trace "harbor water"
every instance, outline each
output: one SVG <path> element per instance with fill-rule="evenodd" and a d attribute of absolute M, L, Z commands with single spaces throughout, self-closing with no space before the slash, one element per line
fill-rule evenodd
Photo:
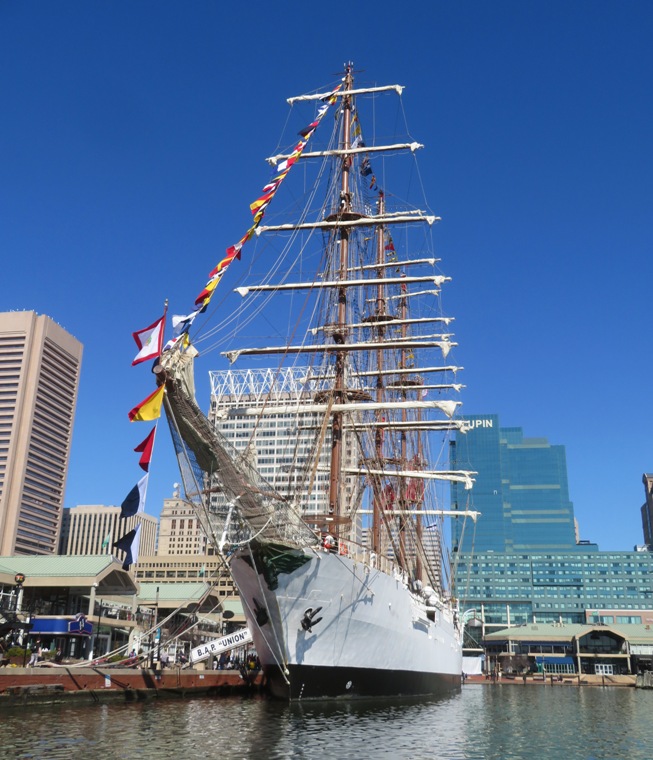
<path fill-rule="evenodd" d="M 460 692 L 446 699 L 411 701 L 282 704 L 259 698 L 203 698 L 184 700 L 152 700 L 137 703 L 76 706 L 57 705 L 7 710 L 0 716 L 0 756 L 3 760 L 97 758 L 104 760 L 226 759 L 231 758 L 351 758 L 402 758 L 438 760 L 585 760 L 653 760 L 653 691 L 619 688 L 466 684 Z"/>

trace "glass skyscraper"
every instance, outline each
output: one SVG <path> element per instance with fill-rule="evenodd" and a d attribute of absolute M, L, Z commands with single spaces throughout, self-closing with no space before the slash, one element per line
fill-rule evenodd
<path fill-rule="evenodd" d="M 466 492 L 460 484 L 453 484 L 452 497 L 454 508 L 463 509 L 468 505 L 481 513 L 476 531 L 462 530 L 462 521 L 454 521 L 453 546 L 457 551 L 466 552 L 476 551 L 517 552 L 542 551 L 573 551 L 577 547 L 573 507 L 569 499 L 565 447 L 551 444 L 544 438 L 524 438 L 522 428 L 500 428 L 498 415 L 471 415 L 464 418 L 467 422 L 467 433 L 458 435 L 452 447 L 452 464 L 454 469 L 470 469 L 476 472 L 474 489 Z"/>
<path fill-rule="evenodd" d="M 653 551 L 653 474 L 644 473 L 642 478 L 645 490 L 645 502 L 641 508 L 642 523 L 644 539 L 644 543 L 649 551 Z"/>
<path fill-rule="evenodd" d="M 455 484 L 452 488 L 452 509 L 477 509 L 481 514 L 475 529 L 463 528 L 463 520 L 454 520 L 452 537 L 456 591 L 464 610 L 474 609 L 486 627 L 542 622 L 584 623 L 589 616 L 601 615 L 601 610 L 611 610 L 624 620 L 642 621 L 644 612 L 653 608 L 653 552 L 600 552 L 596 544 L 577 540 L 572 502 L 569 498 L 565 447 L 551 444 L 544 438 L 525 438 L 521 428 L 502 428 L 497 415 L 466 416 L 467 432 L 458 436 L 452 447 L 452 467 L 476 472 L 474 489 L 470 492 Z"/>

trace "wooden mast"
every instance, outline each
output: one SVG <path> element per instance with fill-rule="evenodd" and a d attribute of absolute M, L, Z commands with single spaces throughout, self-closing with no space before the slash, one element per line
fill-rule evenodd
<path fill-rule="evenodd" d="M 406 517 L 401 514 L 398 518 L 399 526 L 398 530 L 399 536 L 399 564 L 407 570 L 406 537 Z M 400 460 L 402 469 L 407 469 L 407 430 L 403 429 L 400 432 Z M 400 479 L 398 485 L 398 501 L 402 509 L 407 509 L 407 491 L 405 479 Z M 406 298 L 402 297 L 399 301 L 399 316 L 401 320 L 405 320 L 407 316 L 407 309 Z M 399 370 L 406 370 L 406 350 L 401 350 Z M 401 336 L 404 340 L 407 335 L 407 324 L 401 324 Z M 401 420 L 404 424 L 408 418 L 406 410 L 402 409 Z M 406 388 L 402 388 L 401 397 L 404 403 L 407 399 Z M 401 294 L 404 295 L 407 291 L 407 285 L 401 284 Z"/>
<path fill-rule="evenodd" d="M 415 525 L 417 546 L 415 572 L 416 579 L 422 581 L 424 573 L 423 569 L 422 556 L 420 550 L 422 544 L 423 534 L 422 517 L 418 514 L 416 517 L 416 527 Z M 416 496 L 415 510 L 418 511 L 424 509 L 424 484 L 420 481 L 415 482 L 415 478 L 413 480 Z M 417 464 L 416 469 L 423 467 L 422 431 L 416 431 L 417 443 L 416 462 Z M 417 418 L 420 422 L 422 418 L 421 410 L 417 410 Z"/>
<path fill-rule="evenodd" d="M 378 554 L 381 550 L 381 529 L 383 501 L 385 496 L 382 490 L 378 484 L 374 489 L 372 525 L 372 536 L 371 549 Z M 382 318 L 386 313 L 385 286 L 379 281 L 377 288 L 375 315 L 377 319 L 377 335 L 381 344 L 385 336 L 385 324 Z M 377 277 L 380 281 L 385 275 L 385 249 L 384 228 L 382 224 L 376 231 L 376 249 Z M 383 348 L 379 347 L 377 354 L 376 368 L 378 372 L 376 379 L 376 401 L 381 404 L 384 400 L 384 390 L 383 371 L 384 367 L 383 354 Z M 384 432 L 383 425 L 375 429 L 375 454 L 379 469 L 382 469 L 384 456 L 383 452 Z M 382 190 L 379 195 L 378 206 L 378 214 L 382 216 L 385 212 L 385 198 Z M 383 412 L 379 411 L 377 415 L 377 422 L 383 422 Z"/>
<path fill-rule="evenodd" d="M 342 471 L 342 454 L 343 412 L 335 412 L 332 419 L 332 435 L 329 492 L 329 512 L 334 518 L 333 523 L 336 536 L 339 532 L 339 518 L 341 511 Z M 342 159 L 339 207 L 336 213 L 337 218 L 347 218 L 351 213 L 350 172 L 350 157 L 345 154 Z M 337 327 L 334 336 L 336 344 L 345 344 L 347 331 L 347 301 L 346 288 L 342 286 L 338 288 Z M 337 350 L 335 361 L 334 399 L 336 403 L 345 403 L 347 399 L 345 388 L 345 353 Z M 343 116 L 342 147 L 346 152 L 351 146 L 352 95 L 344 95 L 341 106 Z M 340 255 L 338 280 L 346 280 L 349 264 L 349 231 L 347 227 L 340 227 L 339 232 Z M 343 90 L 347 92 L 352 89 L 353 79 L 351 65 L 347 64 L 345 73 Z"/>

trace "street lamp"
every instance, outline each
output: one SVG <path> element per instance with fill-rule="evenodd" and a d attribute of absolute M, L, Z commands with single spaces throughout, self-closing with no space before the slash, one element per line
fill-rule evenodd
<path fill-rule="evenodd" d="M 158 658 L 160 658 L 160 632 L 158 628 L 159 597 L 160 587 L 156 586 L 156 592 L 154 614 L 154 624 L 150 640 L 151 649 L 149 654 L 150 664 L 150 668 L 154 668 L 155 654 L 154 642 L 158 642 Z"/>
<path fill-rule="evenodd" d="M 27 653 L 27 646 L 28 642 L 27 640 L 28 636 L 27 635 L 23 637 L 26 639 L 22 642 L 23 650 L 23 660 L 22 667 L 24 668 L 26 667 Z M 31 630 L 31 622 L 32 618 L 30 613 L 28 613 L 25 622 L 27 626 L 27 631 Z"/>
<path fill-rule="evenodd" d="M 13 607 L 14 611 L 18 612 L 18 602 L 19 596 L 26 578 L 24 574 L 20 573 L 16 573 L 14 578 L 15 584 L 15 594 Z"/>
<path fill-rule="evenodd" d="M 96 657 L 96 652 L 95 654 L 96 646 L 99 650 L 99 640 L 101 621 L 102 614 L 103 608 L 103 601 L 104 600 L 100 599 L 98 619 L 97 630 L 94 637 L 93 647 L 92 650 L 94 660 Z"/>
<path fill-rule="evenodd" d="M 14 577 L 15 584 L 13 605 L 13 621 L 16 625 L 18 622 L 18 612 L 22 605 L 22 596 L 23 584 L 27 577 L 21 573 L 16 573 Z M 27 648 L 26 633 L 25 627 L 21 626 L 20 628 L 19 641 L 20 645 L 24 647 L 23 662 L 23 668 L 25 665 Z M 26 630 L 29 630 L 29 625 L 30 619 L 29 615 L 26 621 L 28 626 Z M 12 637 L 14 637 L 14 644 L 15 642 L 15 636 L 14 629 L 12 629 Z"/>

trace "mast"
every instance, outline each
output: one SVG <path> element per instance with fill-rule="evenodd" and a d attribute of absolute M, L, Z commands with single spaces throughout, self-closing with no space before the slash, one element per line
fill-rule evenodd
<path fill-rule="evenodd" d="M 242 297 L 307 291 L 306 302 L 315 299 L 315 311 L 303 339 L 295 340 L 294 333 L 279 345 L 245 346 L 222 352 L 232 364 L 242 356 L 309 355 L 313 361 L 304 371 L 302 403 L 255 404 L 238 413 L 245 417 L 315 415 L 302 420 L 296 430 L 314 431 L 309 464 L 297 452 L 292 467 L 305 473 L 295 493 L 313 492 L 317 472 L 323 514 L 310 513 L 309 523 L 325 525 L 339 539 L 349 529 L 355 542 L 358 528 L 342 529 L 363 513 L 361 499 L 365 498 L 372 514 L 368 535 L 370 549 L 381 557 L 390 553 L 410 577 L 430 576 L 428 558 L 418 545 L 431 512 L 422 483 L 430 479 L 460 482 L 471 488 L 473 473 L 430 470 L 423 451 L 430 431 L 462 430 L 463 422 L 452 419 L 460 402 L 452 400 L 423 400 L 424 391 L 458 391 L 462 386 L 448 378 L 463 368 L 445 361 L 455 344 L 448 330 L 453 317 L 440 316 L 433 298 L 450 278 L 439 273 L 430 247 L 409 244 L 418 237 L 409 231 L 437 222 L 438 218 L 382 191 L 377 184 L 367 154 L 382 147 L 363 144 L 353 82 L 353 66 L 347 63 L 339 92 L 337 150 L 315 151 L 315 155 L 331 162 L 327 213 L 309 211 L 293 223 L 256 227 L 255 234 L 305 231 L 324 235 L 325 257 L 314 277 L 295 278 L 241 285 L 235 289 Z M 406 232 L 405 255 L 396 256 L 390 234 L 399 224 Z M 386 154 L 415 149 L 411 143 L 387 146 Z M 419 359 L 430 355 L 437 350 L 443 359 L 421 367 Z M 447 373 L 442 382 L 423 380 L 434 373 Z M 411 308 L 420 296 L 426 311 Z M 314 154 L 301 153 L 302 160 Z"/>
<path fill-rule="evenodd" d="M 416 501 L 415 510 L 419 511 L 423 509 L 423 504 L 424 488 L 422 482 L 413 480 Z M 416 467 L 421 468 L 423 463 L 422 434 L 418 429 L 417 436 Z M 417 545 L 421 547 L 423 534 L 422 518 L 419 513 L 416 517 L 416 527 L 415 525 Z M 423 572 L 422 557 L 419 551 L 416 554 L 416 560 L 415 577 L 419 580 L 423 580 Z M 422 417 L 420 409 L 417 413 L 417 421 L 421 422 Z"/>
<path fill-rule="evenodd" d="M 384 367 L 382 346 L 385 330 L 386 303 L 385 296 L 385 288 L 381 281 L 385 272 L 384 228 L 382 224 L 377 230 L 376 245 L 376 251 L 377 277 L 379 281 L 377 285 L 376 304 L 377 336 L 380 346 L 377 351 L 376 403 L 383 403 L 384 397 L 384 384 L 382 371 Z M 387 505 L 381 503 L 383 498 L 381 489 L 379 485 L 374 488 L 373 499 L 372 536 L 371 550 L 378 553 L 381 547 L 381 531 L 382 507 Z M 380 424 L 375 430 L 375 450 L 378 467 L 383 468 L 383 453 L 384 429 Z M 378 214 L 383 216 L 385 209 L 385 197 L 381 191 L 378 203 Z M 377 422 L 383 422 L 383 415 L 381 411 L 376 413 Z"/>
<path fill-rule="evenodd" d="M 406 545 L 406 518 L 400 514 L 398 518 L 399 526 L 399 534 L 400 564 L 406 569 L 407 562 Z M 407 325 L 405 321 L 407 317 L 407 306 L 405 297 L 399 299 L 399 318 L 402 322 L 400 329 L 401 338 L 405 341 L 407 337 Z M 407 469 L 407 437 L 409 432 L 405 429 L 400 429 L 400 461 L 403 468 Z M 399 502 L 402 506 L 405 510 L 407 503 L 406 499 L 407 493 L 406 482 L 401 478 L 398 484 Z M 399 370 L 406 370 L 406 349 L 401 348 Z M 407 410 L 402 408 L 401 415 L 401 422 L 406 423 L 408 419 Z M 405 386 L 401 388 L 401 398 L 405 403 L 408 397 Z M 402 295 L 406 293 L 408 287 L 404 283 L 400 287 Z"/>
<path fill-rule="evenodd" d="M 329 491 L 329 513 L 334 516 L 335 533 L 337 537 L 339 531 L 338 518 L 341 512 L 342 471 L 342 454 L 343 412 L 334 412 L 332 419 L 332 434 Z M 340 205 L 336 216 L 346 218 L 351 216 L 350 167 L 350 157 L 345 153 L 341 162 Z M 333 396 L 336 403 L 346 403 L 345 382 L 345 354 L 341 351 L 336 351 Z M 343 344 L 346 338 L 347 310 L 346 287 L 341 285 L 338 289 L 337 328 L 334 339 L 337 344 Z M 342 281 L 346 280 L 349 266 L 349 229 L 345 226 L 341 226 L 338 234 L 340 250 L 339 272 L 338 279 Z M 342 98 L 343 127 L 342 136 L 342 149 L 347 152 L 351 147 L 351 134 L 352 95 L 348 94 Z M 347 92 L 352 90 L 353 78 L 351 64 L 347 64 L 343 89 Z"/>

